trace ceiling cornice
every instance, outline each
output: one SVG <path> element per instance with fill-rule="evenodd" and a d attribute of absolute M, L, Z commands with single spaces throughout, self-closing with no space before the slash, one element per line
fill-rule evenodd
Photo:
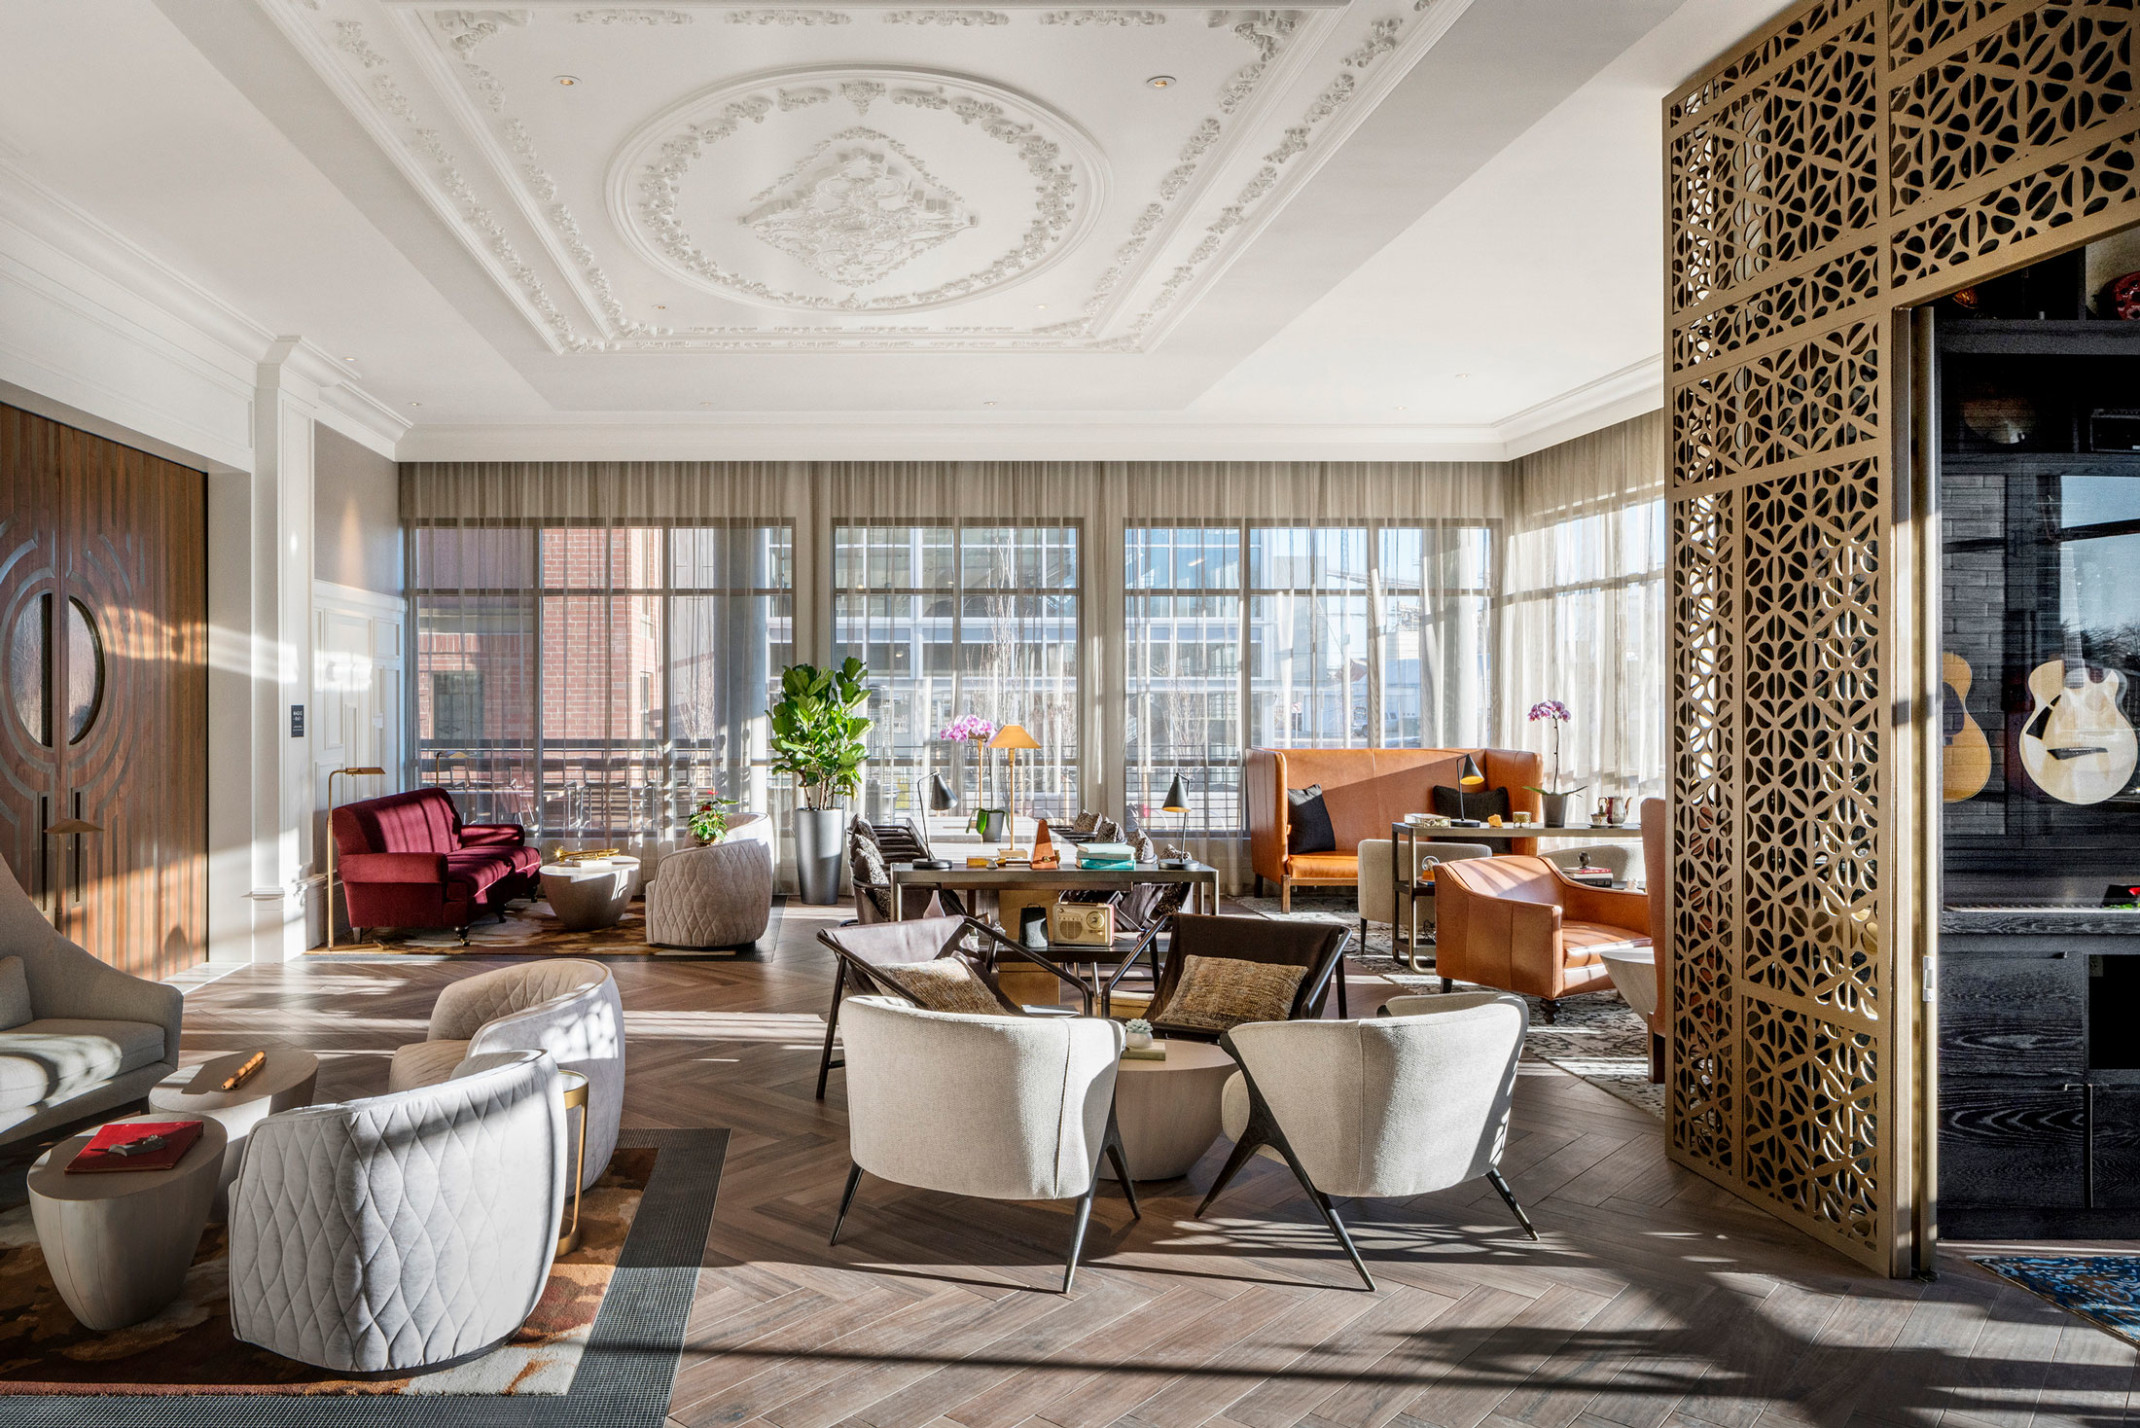
<path fill-rule="evenodd" d="M 393 456 L 409 422 L 357 384 L 350 369 L 309 338 L 281 336 L 155 257 L 37 180 L 0 152 L 0 221 L 59 251 L 97 277 L 168 317 L 186 336 L 190 356 L 229 379 L 264 361 L 281 362 L 313 389 L 320 420 L 383 455 Z"/>
<path fill-rule="evenodd" d="M 1661 408 L 1664 397 L 1664 358 L 1659 354 L 1639 361 L 1518 412 L 1495 424 L 1507 449 L 1507 459 L 1514 459 Z"/>

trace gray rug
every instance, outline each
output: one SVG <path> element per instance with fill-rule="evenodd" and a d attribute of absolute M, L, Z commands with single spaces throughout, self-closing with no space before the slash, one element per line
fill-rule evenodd
<path fill-rule="evenodd" d="M 1631 1010 L 1615 990 L 1569 998 L 1561 1003 L 1557 1024 L 1546 1025 L 1536 998 L 1526 998 L 1533 1008 L 1524 1054 L 1552 1064 L 1661 1120 L 1666 1114 L 1665 1088 L 1649 1081 L 1648 1031 L 1643 1019 Z M 1242 909 L 1267 918 L 1340 924 L 1355 934 L 1356 942 L 1349 959 L 1352 968 L 1420 993 L 1440 993 L 1440 979 L 1432 970 L 1432 944 L 1419 950 L 1420 973 L 1392 955 L 1392 930 L 1385 924 L 1371 924 L 1364 949 L 1357 944 L 1360 922 L 1351 898 L 1311 898 L 1295 895 L 1291 914 L 1281 912 L 1276 898 L 1245 897 L 1232 900 Z"/>

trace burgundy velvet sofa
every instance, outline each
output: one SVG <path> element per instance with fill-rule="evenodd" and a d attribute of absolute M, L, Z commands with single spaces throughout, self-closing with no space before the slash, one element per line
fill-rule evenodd
<path fill-rule="evenodd" d="M 353 928 L 456 928 L 465 942 L 468 925 L 481 913 L 499 913 L 510 898 L 535 896 L 541 857 L 518 824 L 463 824 L 450 797 L 442 789 L 422 788 L 340 806 L 332 814 L 332 829 L 350 922 Z"/>

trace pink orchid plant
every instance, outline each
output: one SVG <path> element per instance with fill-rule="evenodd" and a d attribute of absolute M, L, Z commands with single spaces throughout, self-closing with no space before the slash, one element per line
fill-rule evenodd
<path fill-rule="evenodd" d="M 1573 717 L 1565 702 L 1555 699 L 1547 699 L 1534 704 L 1528 711 L 1529 722 L 1549 721 L 1552 729 L 1552 787 L 1524 786 L 1529 790 L 1548 796 L 1566 796 L 1583 791 L 1588 785 L 1581 785 L 1571 789 L 1561 789 L 1562 780 L 1560 742 L 1561 727 Z"/>
<path fill-rule="evenodd" d="M 996 725 L 982 717 L 971 713 L 961 716 L 941 730 L 937 737 L 941 740 L 950 741 L 969 740 L 980 744 L 993 737 L 997 731 Z"/>

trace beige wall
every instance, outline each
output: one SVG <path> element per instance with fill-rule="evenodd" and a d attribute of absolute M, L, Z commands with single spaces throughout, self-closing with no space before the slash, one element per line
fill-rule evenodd
<path fill-rule="evenodd" d="M 315 425 L 315 576 L 319 580 L 389 595 L 402 594 L 402 539 L 399 522 L 399 477 L 396 463 L 322 425 Z"/>

